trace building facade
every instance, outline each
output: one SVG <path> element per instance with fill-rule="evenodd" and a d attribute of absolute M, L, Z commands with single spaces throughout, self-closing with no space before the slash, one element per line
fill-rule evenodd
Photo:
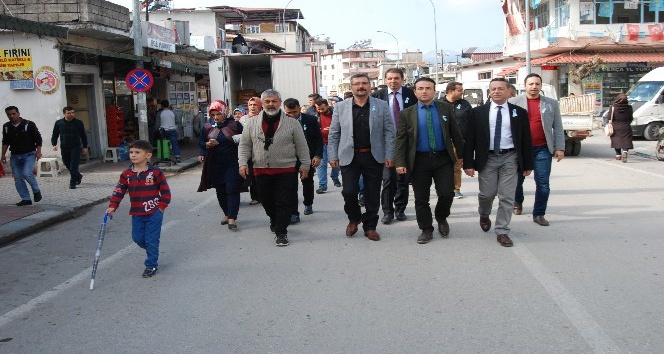
<path fill-rule="evenodd" d="M 342 96 L 343 92 L 350 91 L 350 78 L 353 74 L 360 73 L 364 73 L 369 76 L 371 83 L 374 87 L 379 85 L 379 77 L 380 71 L 379 64 L 382 63 L 385 57 L 386 50 L 366 48 L 364 49 L 351 49 L 322 54 L 320 64 L 322 66 L 321 89 L 320 94 L 324 96 L 334 94 Z"/>

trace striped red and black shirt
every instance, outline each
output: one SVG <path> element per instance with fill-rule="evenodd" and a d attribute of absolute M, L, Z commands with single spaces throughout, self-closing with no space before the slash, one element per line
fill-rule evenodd
<path fill-rule="evenodd" d="M 137 172 L 133 170 L 133 166 L 123 171 L 118 182 L 112 194 L 109 207 L 117 210 L 127 190 L 130 197 L 130 209 L 129 214 L 137 216 L 153 214 L 157 209 L 165 210 L 171 200 L 171 193 L 164 173 L 159 168 L 149 165 L 147 171 Z"/>

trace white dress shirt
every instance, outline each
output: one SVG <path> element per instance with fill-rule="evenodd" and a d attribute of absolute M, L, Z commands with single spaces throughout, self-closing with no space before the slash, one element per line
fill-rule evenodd
<path fill-rule="evenodd" d="M 492 101 L 490 106 L 489 125 L 490 131 L 489 150 L 494 150 L 494 140 L 498 107 L 499 106 L 503 107 L 501 111 L 502 118 L 501 123 L 501 133 L 500 150 L 514 148 L 514 146 L 511 129 L 510 119 L 512 112 L 510 112 L 507 102 L 499 105 Z"/>

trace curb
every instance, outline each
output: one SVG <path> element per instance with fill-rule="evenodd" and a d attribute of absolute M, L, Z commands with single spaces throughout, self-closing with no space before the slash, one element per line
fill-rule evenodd
<path fill-rule="evenodd" d="M 0 226 L 0 247 L 3 247 L 13 242 L 26 237 L 33 233 L 60 222 L 76 218 L 83 215 L 93 207 L 99 204 L 104 203 L 110 200 L 110 195 L 72 208 L 55 205 L 46 205 L 42 211 L 10 222 Z M 173 166 L 159 167 L 166 172 L 176 174 L 199 165 L 197 158 L 193 157 Z"/>

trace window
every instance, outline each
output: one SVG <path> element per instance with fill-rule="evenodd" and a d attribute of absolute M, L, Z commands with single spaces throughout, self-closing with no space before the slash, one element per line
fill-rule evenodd
<path fill-rule="evenodd" d="M 275 32 L 278 33 L 289 32 L 289 24 L 287 23 L 278 23 L 280 24 L 275 24 Z"/>
<path fill-rule="evenodd" d="M 567 26 L 569 19 L 569 8 L 566 0 L 555 0 L 555 26 L 560 27 Z"/>
<path fill-rule="evenodd" d="M 479 72 L 478 75 L 478 79 L 481 80 L 488 80 L 492 79 L 492 72 L 490 71 L 486 71 L 488 72 Z"/>
<path fill-rule="evenodd" d="M 256 33 L 260 33 L 260 25 L 249 25 L 245 27 L 245 33 L 249 34 Z"/>
<path fill-rule="evenodd" d="M 657 6 L 655 0 L 643 0 L 638 2 L 626 0 L 583 0 L 580 3 L 580 24 L 609 24 L 632 23 L 639 23 L 660 22 L 664 20 L 664 11 L 656 10 L 651 12 L 651 7 Z"/>
<path fill-rule="evenodd" d="M 533 21 L 534 25 L 532 29 L 543 28 L 549 25 L 549 3 L 540 3 L 538 7 L 534 11 L 534 17 Z"/>

